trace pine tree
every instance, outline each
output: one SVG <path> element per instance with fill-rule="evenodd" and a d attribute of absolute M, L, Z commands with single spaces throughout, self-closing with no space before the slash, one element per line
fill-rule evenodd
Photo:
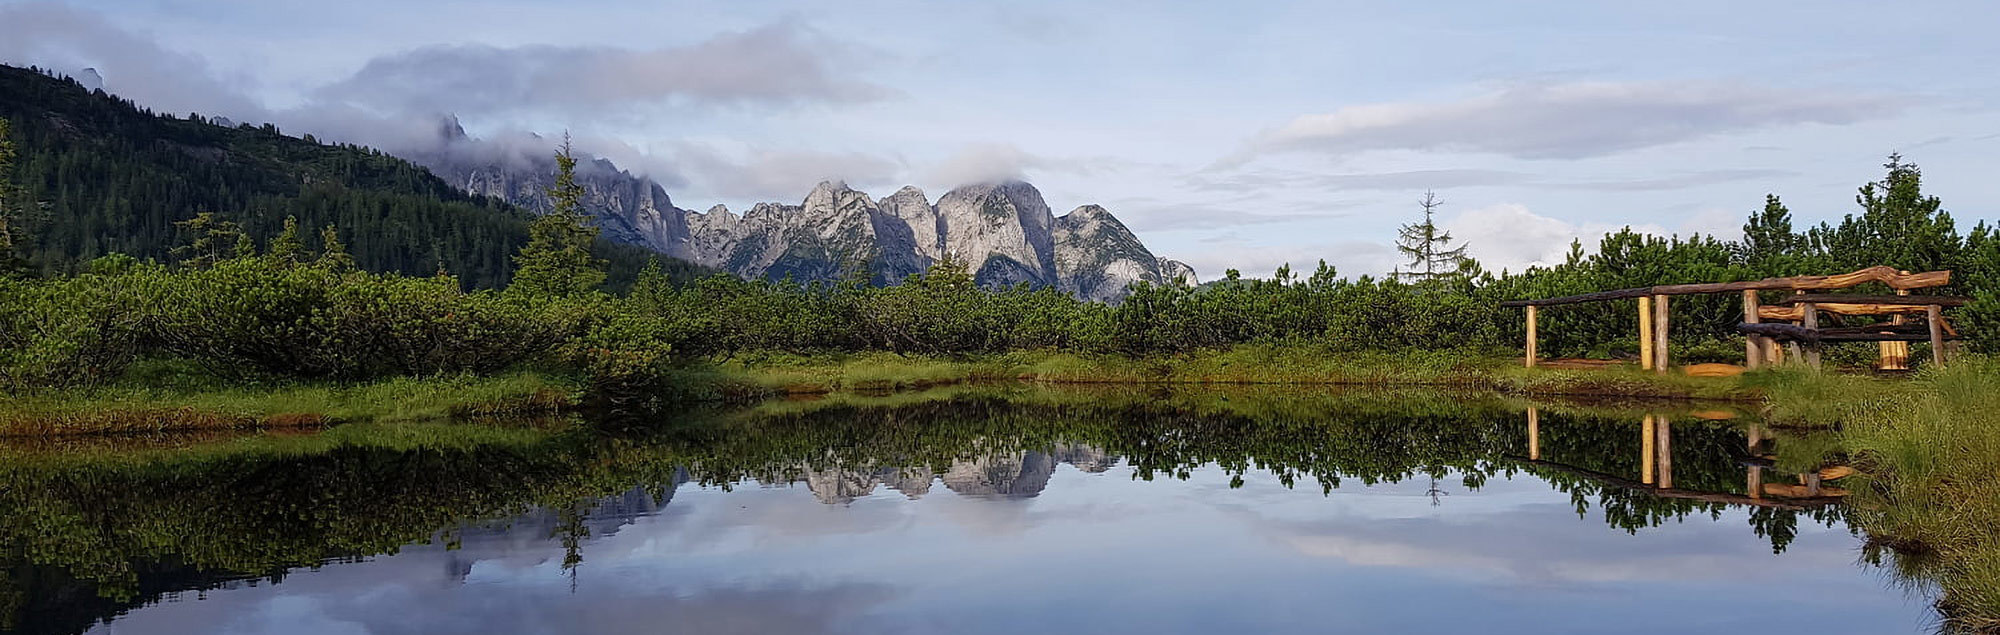
<path fill-rule="evenodd" d="M 1807 267 L 1809 241 L 1806 236 L 1795 232 L 1790 211 L 1777 195 L 1767 195 L 1764 207 L 1752 215 L 1743 227 L 1744 238 L 1738 249 L 1742 262 L 1758 275 L 1769 277 L 1804 274 Z"/>
<path fill-rule="evenodd" d="M 1813 245 L 1835 265 L 1845 270 L 1882 265 L 1913 271 L 1927 271 L 1949 268 L 1958 260 L 1964 244 L 1949 213 L 1942 210 L 1940 199 L 1922 193 L 1921 172 L 1915 164 L 1904 162 L 1899 154 L 1891 154 L 1884 166 L 1886 173 L 1883 180 L 1862 185 L 1855 200 L 1862 210 L 1860 215 L 1846 215 L 1838 226 L 1822 224 L 1812 232 Z"/>
<path fill-rule="evenodd" d="M 321 230 L 322 253 L 315 266 L 337 272 L 346 271 L 355 267 L 353 258 L 348 254 L 344 245 L 340 240 L 337 228 L 333 225 L 328 225 Z"/>
<path fill-rule="evenodd" d="M 1453 237 L 1438 227 L 1434 219 L 1435 209 L 1443 204 L 1433 192 L 1427 191 L 1419 203 L 1422 208 L 1423 218 L 1422 222 L 1403 225 L 1400 229 L 1396 244 L 1398 251 L 1409 259 L 1408 270 L 1395 272 L 1397 277 L 1426 281 L 1457 274 L 1467 260 L 1465 246 L 1450 247 Z"/>
<path fill-rule="evenodd" d="M 19 268 L 15 250 L 16 244 L 18 193 L 13 180 L 13 163 L 16 153 L 9 135 L 10 131 L 8 120 L 0 117 L 0 275 L 6 275 Z"/>
<path fill-rule="evenodd" d="M 182 233 L 190 237 L 187 243 L 172 250 L 172 254 L 180 258 L 184 264 L 196 267 L 209 266 L 233 256 L 242 256 L 249 238 L 237 223 L 227 220 L 212 212 L 200 212 L 193 218 L 175 223 Z M 250 244 L 248 250 L 254 254 L 254 244 Z"/>
<path fill-rule="evenodd" d="M 287 216 L 284 221 L 283 231 L 269 242 L 269 254 L 273 260 L 287 266 L 298 264 L 304 260 L 304 248 L 299 236 L 298 223 L 295 216 Z"/>
<path fill-rule="evenodd" d="M 246 233 L 237 235 L 236 242 L 233 249 L 234 258 L 242 259 L 254 257 L 257 253 L 255 241 Z"/>
<path fill-rule="evenodd" d="M 599 231 L 586 219 L 582 211 L 583 188 L 575 179 L 576 160 L 566 134 L 564 142 L 555 155 L 557 166 L 556 182 L 545 191 L 553 207 L 549 212 L 533 220 L 529 228 L 529 241 L 514 258 L 517 270 L 508 290 L 533 295 L 567 296 L 586 293 L 597 288 L 606 278 L 602 262 L 591 254 L 590 249 Z"/>

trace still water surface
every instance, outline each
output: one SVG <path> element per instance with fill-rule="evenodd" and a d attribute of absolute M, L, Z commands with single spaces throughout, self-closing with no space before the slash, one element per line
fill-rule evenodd
<path fill-rule="evenodd" d="M 8 483 L 60 492 L 26 500 L 41 524 L 7 527 L 13 629 L 20 632 L 180 633 L 1017 633 L 1025 631 L 1224 633 L 1921 633 L 1934 622 L 1931 605 L 1864 560 L 1829 484 L 1805 492 L 1821 440 L 1716 414 L 1539 405 L 1531 428 L 1525 402 L 1395 393 L 1057 393 L 1013 389 L 851 403 L 793 403 L 691 417 L 639 432 L 604 432 L 601 426 L 518 426 L 438 441 L 384 440 L 391 432 L 330 430 L 336 441 L 220 440 L 226 450 L 37 450 L 89 459 L 37 459 Z"/>

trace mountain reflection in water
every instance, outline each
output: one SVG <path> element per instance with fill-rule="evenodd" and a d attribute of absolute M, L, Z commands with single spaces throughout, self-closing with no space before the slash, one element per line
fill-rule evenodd
<path fill-rule="evenodd" d="M 1906 596 L 1883 571 L 1863 565 L 1830 483 L 1804 487 L 1832 462 L 1827 439 L 1673 412 L 1396 392 L 1056 390 L 986 386 L 923 395 L 788 402 L 633 425 L 347 426 L 314 436 L 48 447 L 1 446 L 0 625 L 12 632 L 530 633 L 535 632 L 1007 632 L 1053 625 L 1102 632 L 1678 632 L 1725 629 L 1804 633 L 1923 632 L 1933 619 L 1923 598 Z"/>

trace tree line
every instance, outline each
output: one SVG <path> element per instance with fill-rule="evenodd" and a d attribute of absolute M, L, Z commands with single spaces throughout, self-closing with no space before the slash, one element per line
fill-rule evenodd
<path fill-rule="evenodd" d="M 1955 269 L 1954 289 L 1977 298 L 1962 317 L 1976 344 L 1990 350 L 2000 305 L 2000 243 L 1984 221 L 1963 236 L 1937 198 L 1923 193 L 1919 168 L 1891 155 L 1883 179 L 1860 187 L 1856 212 L 1832 223 L 1799 229 L 1775 195 L 1746 220 L 1743 239 L 1656 237 L 1626 229 L 1603 236 L 1594 251 L 1574 242 L 1566 261 L 1515 273 L 1486 271 L 1436 228 L 1430 216 L 1401 233 L 1399 244 L 1414 261 L 1410 275 L 1344 277 L 1323 262 L 1306 275 L 1283 266 L 1267 279 L 1246 278 L 1234 271 L 1205 285 L 1139 283 L 1115 306 L 1082 301 L 1046 287 L 981 288 L 961 261 L 948 260 L 887 288 L 870 284 L 865 265 L 844 281 L 806 284 L 715 275 L 694 280 L 654 259 L 618 294 L 605 284 L 614 263 L 584 215 L 568 143 L 558 150 L 552 212 L 527 222 L 502 287 L 471 284 L 447 264 L 415 273 L 399 267 L 370 268 L 366 254 L 422 252 L 407 245 L 387 249 L 297 214 L 284 216 L 267 238 L 230 217 L 205 213 L 170 224 L 180 246 L 142 254 L 109 253 L 69 271 L 44 268 L 46 241 L 24 236 L 22 219 L 69 196 L 9 184 L 0 190 L 0 247 L 11 266 L 0 282 L 0 382 L 12 387 L 89 385 L 117 378 L 137 359 L 176 358 L 223 376 L 335 379 L 489 371 L 524 365 L 563 369 L 613 384 L 643 380 L 690 362 L 760 351 L 865 351 L 957 355 L 1052 349 L 1101 354 L 1167 355 L 1247 344 L 1314 347 L 1329 352 L 1453 349 L 1489 355 L 1512 354 L 1522 338 L 1520 315 L 1498 302 L 1659 284 L 1732 281 L 1886 265 L 1911 270 Z M 1542 348 L 1558 356 L 1619 357 L 1635 354 L 1636 311 L 1608 302 L 1547 311 Z M 1673 304 L 1676 343 L 1684 359 L 1732 359 L 1740 306 L 1734 297 L 1691 297 Z M 36 174 L 13 163 L 12 137 L 0 136 L 0 175 Z"/>

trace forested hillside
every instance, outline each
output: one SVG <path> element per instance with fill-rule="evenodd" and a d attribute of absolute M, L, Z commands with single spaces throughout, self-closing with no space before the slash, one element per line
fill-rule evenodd
<path fill-rule="evenodd" d="M 260 243 L 281 231 L 287 215 L 312 230 L 333 224 L 361 269 L 426 276 L 442 268 L 472 287 L 502 287 L 512 274 L 511 256 L 527 241 L 527 213 L 492 198 L 469 196 L 413 164 L 368 148 L 287 136 L 274 127 L 224 126 L 197 115 L 157 115 L 130 102 L 35 70 L 0 65 L 0 119 L 9 120 L 18 154 L 11 177 L 27 205 L 15 227 L 16 239 L 31 267 L 45 273 L 72 272 L 91 259 L 115 252 L 168 261 L 171 249 L 185 241 L 175 223 L 209 211 L 239 224 Z M 595 250 L 609 261 L 612 287 L 626 285 L 647 260 L 659 259 L 674 278 L 700 274 L 700 268 L 637 247 L 600 241 Z M 307 232 L 307 248 L 318 248 L 318 231 Z"/>

